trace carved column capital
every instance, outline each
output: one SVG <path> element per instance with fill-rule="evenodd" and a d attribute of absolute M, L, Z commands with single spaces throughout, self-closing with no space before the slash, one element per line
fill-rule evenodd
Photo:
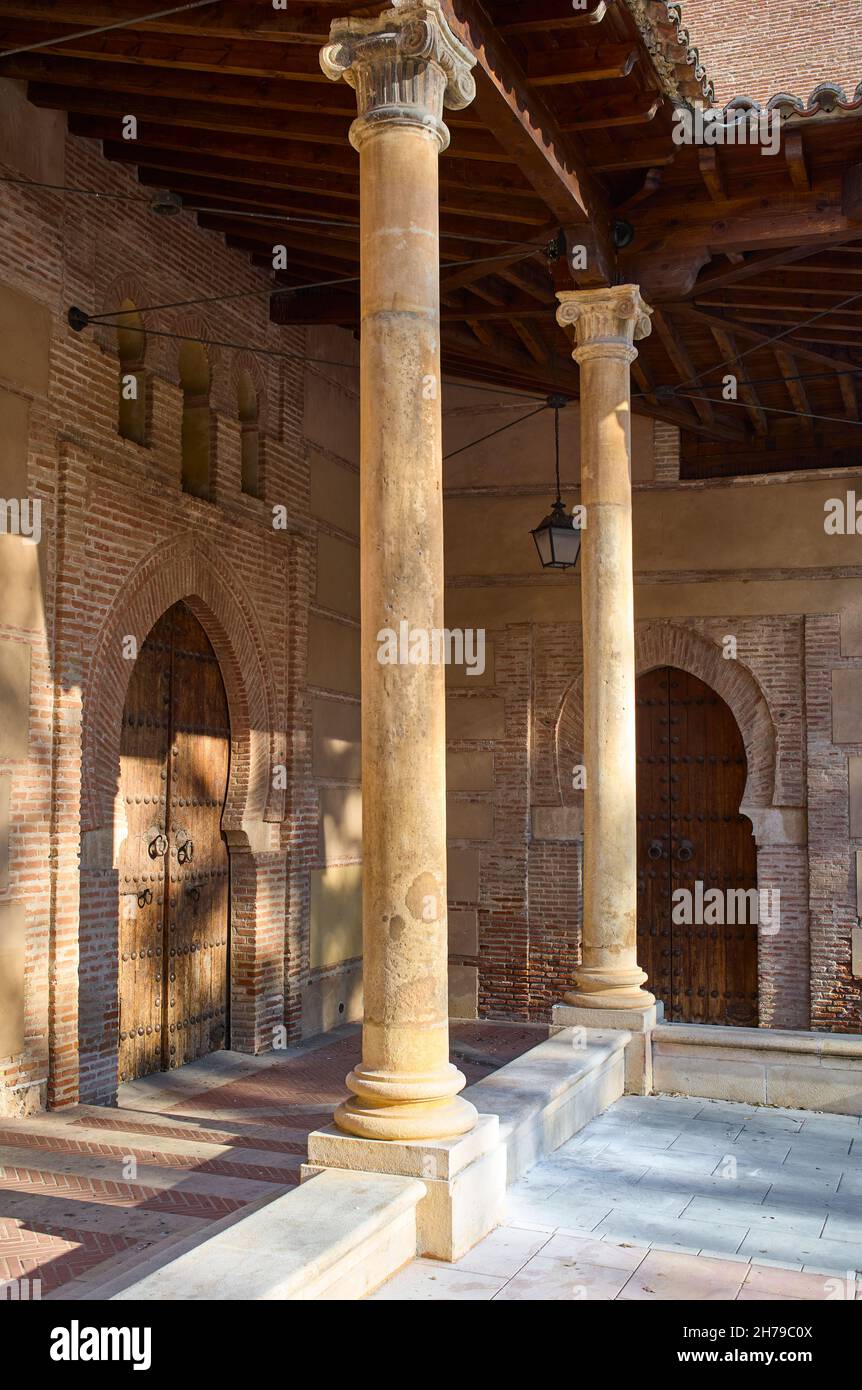
<path fill-rule="evenodd" d="M 611 358 L 631 362 L 638 355 L 633 343 L 651 333 L 650 315 L 654 311 L 642 300 L 638 286 L 629 284 L 597 289 L 558 292 L 557 322 L 563 326 L 574 325 L 578 341 L 572 356 L 579 363 L 595 358 Z"/>
<path fill-rule="evenodd" d="M 471 71 L 477 59 L 450 29 L 437 0 L 392 0 L 393 8 L 376 19 L 343 18 L 332 21 L 329 42 L 321 51 L 320 60 L 324 73 L 332 80 L 343 78 L 356 90 L 358 115 L 350 129 L 350 141 L 357 150 L 372 131 L 385 125 L 418 126 L 434 132 L 443 151 L 449 145 L 449 132 L 443 120 L 443 106 L 458 109 L 468 106 L 475 94 L 475 82 Z"/>

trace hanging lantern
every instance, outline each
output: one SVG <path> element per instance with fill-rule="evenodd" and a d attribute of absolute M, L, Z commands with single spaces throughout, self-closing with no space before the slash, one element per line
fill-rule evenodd
<path fill-rule="evenodd" d="M 565 569 L 574 567 L 578 561 L 581 543 L 580 529 L 575 525 L 575 518 L 567 514 L 561 497 L 560 482 L 560 434 L 559 413 L 561 408 L 569 403 L 566 397 L 550 396 L 547 403 L 554 410 L 555 432 L 556 499 L 550 512 L 531 533 L 544 568 Z"/>

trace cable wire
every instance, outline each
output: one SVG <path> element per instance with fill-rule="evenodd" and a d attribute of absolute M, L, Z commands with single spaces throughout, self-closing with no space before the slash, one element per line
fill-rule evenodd
<path fill-rule="evenodd" d="M 152 199 L 134 194 L 104 192 L 97 190 L 76 188 L 63 185 L 40 182 L 9 176 L 0 176 L 0 182 L 21 185 L 38 189 L 83 195 L 105 200 L 130 201 L 151 204 Z"/>
<path fill-rule="evenodd" d="M 97 27 L 87 29 L 0 53 L 0 58 L 21 55 L 47 48 L 53 48 L 83 38 L 99 35 L 123 28 L 133 27 L 184 12 L 199 9 L 222 1 L 220 0 L 190 0 L 190 2 L 164 10 L 147 14 Z"/>
<path fill-rule="evenodd" d="M 727 404 L 741 406 L 746 409 L 760 410 L 766 413 L 777 413 L 794 417 L 801 420 L 806 419 L 844 425 L 862 426 L 862 421 L 857 421 L 844 417 L 828 417 L 817 414 L 761 405 L 752 405 L 742 400 L 728 400 Z M 705 401 L 715 405 L 714 398 L 686 394 L 679 395 L 679 399 L 695 401 Z"/>
<path fill-rule="evenodd" d="M 529 419 L 549 408 L 547 404 L 543 403 L 537 409 L 506 423 L 502 426 L 445 455 L 444 461 L 449 460 L 472 448 Z"/>

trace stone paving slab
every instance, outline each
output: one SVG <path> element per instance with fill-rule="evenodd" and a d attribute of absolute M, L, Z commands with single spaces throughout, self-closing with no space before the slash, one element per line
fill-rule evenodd
<path fill-rule="evenodd" d="M 689 1098 L 625 1096 L 548 1158 L 537 1163 L 509 1192 L 506 1223 L 452 1267 L 421 1260 L 398 1274 L 372 1297 L 382 1299 L 587 1300 L 784 1300 L 862 1296 L 862 1184 L 858 1167 L 862 1144 L 862 1121 L 852 1118 Z"/>

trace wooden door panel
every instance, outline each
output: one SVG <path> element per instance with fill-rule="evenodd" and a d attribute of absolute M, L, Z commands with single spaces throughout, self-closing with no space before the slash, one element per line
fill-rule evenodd
<path fill-rule="evenodd" d="M 120 799 L 127 831 L 118 856 L 119 918 L 119 1073 L 121 1080 L 130 1080 L 159 1068 L 162 1041 L 162 925 L 164 906 L 166 831 L 166 775 L 170 712 L 170 624 L 161 619 L 141 649 L 131 675 L 123 715 L 120 758 Z"/>
<path fill-rule="evenodd" d="M 225 1045 L 227 1024 L 228 936 L 226 928 L 228 896 L 228 855 L 221 831 L 221 817 L 227 789 L 230 751 L 229 717 L 225 691 L 217 659 L 203 629 L 187 608 L 175 620 L 173 658 L 173 737 L 170 778 L 171 805 L 170 866 L 171 885 L 170 942 L 178 985 L 169 1002 L 169 1066 L 181 1065 Z"/>
<path fill-rule="evenodd" d="M 665 669 L 647 673 L 638 680 L 636 701 L 638 878 L 638 961 L 647 974 L 658 997 L 669 999 L 671 987 L 671 948 L 670 921 L 667 913 L 669 861 L 669 780 L 668 756 L 669 684 L 668 673 Z"/>
<path fill-rule="evenodd" d="M 227 849 L 220 829 L 229 773 L 230 737 L 227 701 L 218 661 L 201 625 L 185 604 L 177 604 L 162 617 L 143 645 L 131 679 L 124 714 L 121 754 L 121 792 L 129 829 L 120 857 L 120 1075 L 123 1080 L 185 1063 L 226 1045 L 228 1014 L 229 879 Z"/>
<path fill-rule="evenodd" d="M 673 922 L 673 893 L 686 889 L 695 907 L 699 883 L 705 896 L 713 887 L 722 891 L 722 909 L 726 909 L 728 891 L 756 889 L 756 854 L 750 823 L 738 813 L 748 773 L 744 745 L 731 710 L 712 689 L 688 673 L 669 667 L 638 678 L 638 879 L 647 889 L 639 893 L 639 957 L 670 1020 L 756 1026 L 758 1019 L 757 968 L 757 927 L 754 920 L 738 924 L 703 919 L 710 914 L 695 911 L 690 922 Z M 657 825 L 666 846 L 666 877 L 650 870 L 649 845 L 661 837 L 648 829 Z M 658 746 L 665 749 L 667 786 L 663 786 Z M 663 943 L 656 962 L 654 941 L 669 942 L 669 966 Z M 666 690 L 666 707 L 661 706 L 661 691 Z"/>

